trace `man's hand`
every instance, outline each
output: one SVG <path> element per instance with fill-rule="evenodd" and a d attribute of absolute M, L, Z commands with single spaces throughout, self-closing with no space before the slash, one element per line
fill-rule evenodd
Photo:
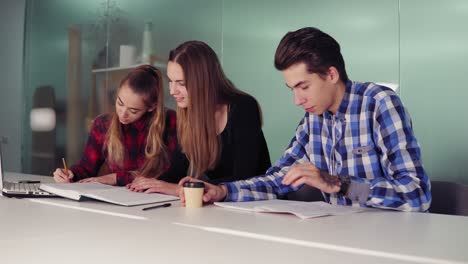
<path fill-rule="evenodd" d="M 207 183 L 188 176 L 184 178 L 179 182 L 179 198 L 180 196 L 182 206 L 185 206 L 185 198 L 183 190 L 183 184 L 186 182 L 203 182 L 205 186 L 204 190 L 203 201 L 203 202 L 207 203 L 211 203 L 221 201 L 225 199 L 227 195 L 227 188 L 223 185 L 219 186 Z"/>
<path fill-rule="evenodd" d="M 170 183 L 152 178 L 147 178 L 140 176 L 134 179 L 132 183 L 126 185 L 126 188 L 136 192 L 154 193 L 155 192 L 176 196 L 180 195 L 179 194 L 180 185 Z"/>
<path fill-rule="evenodd" d="M 98 182 L 103 184 L 112 185 L 116 185 L 117 183 L 116 174 L 114 173 L 110 174 L 109 174 L 97 177 L 92 177 L 88 178 L 78 181 L 79 183 L 92 182 Z"/>
<path fill-rule="evenodd" d="M 340 191 L 341 183 L 337 176 L 333 176 L 321 171 L 311 163 L 302 163 L 304 164 L 299 164 L 292 167 L 291 168 L 283 179 L 281 184 L 287 185 L 291 185 L 294 187 L 304 184 L 317 188 L 324 192 L 329 193 L 336 193 Z"/>

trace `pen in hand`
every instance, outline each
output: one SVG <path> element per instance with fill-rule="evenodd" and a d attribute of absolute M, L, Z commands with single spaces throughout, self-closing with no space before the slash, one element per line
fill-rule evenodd
<path fill-rule="evenodd" d="M 164 204 L 157 205 L 155 206 L 148 207 L 141 209 L 144 211 L 154 209 L 161 208 L 170 207 L 171 205 L 171 203 L 166 203 Z"/>
<path fill-rule="evenodd" d="M 67 176 L 67 178 L 69 178 L 69 174 L 65 159 L 63 157 L 62 159 L 63 165 L 65 172 L 65 173 Z"/>

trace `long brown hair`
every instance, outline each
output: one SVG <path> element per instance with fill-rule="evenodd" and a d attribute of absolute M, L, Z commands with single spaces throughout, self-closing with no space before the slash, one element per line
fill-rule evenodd
<path fill-rule="evenodd" d="M 168 162 L 168 156 L 163 139 L 163 133 L 165 126 L 164 92 L 161 72 L 152 66 L 148 65 L 143 65 L 134 69 L 124 78 L 120 81 L 119 89 L 126 85 L 135 93 L 143 97 L 144 102 L 147 108 L 155 107 L 154 111 L 145 113 L 151 115 L 150 124 L 146 141 L 145 154 L 146 160 L 142 167 L 138 169 L 138 174 L 147 177 L 157 177 L 161 175 L 165 166 Z M 111 123 L 107 133 L 105 145 L 107 149 L 109 161 L 118 166 L 123 167 L 124 154 L 125 152 L 124 148 L 122 128 L 117 113 L 113 112 Z"/>
<path fill-rule="evenodd" d="M 178 118 L 177 127 L 177 132 L 180 145 L 190 162 L 190 175 L 198 177 L 205 171 L 214 168 L 220 155 L 222 147 L 217 135 L 217 127 L 215 117 L 216 110 L 219 105 L 228 103 L 233 96 L 245 93 L 237 89 L 233 84 L 225 75 L 216 54 L 206 43 L 198 41 L 188 41 L 180 45 L 169 53 L 169 61 L 177 63 L 180 65 L 184 73 L 185 84 L 189 98 L 187 108 L 178 108 L 177 113 Z"/>

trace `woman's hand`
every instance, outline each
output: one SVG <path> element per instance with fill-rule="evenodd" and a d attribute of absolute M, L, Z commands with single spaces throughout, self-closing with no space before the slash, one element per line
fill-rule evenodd
<path fill-rule="evenodd" d="M 79 183 L 94 182 L 98 182 L 103 184 L 112 185 L 116 185 L 117 183 L 116 174 L 114 173 L 110 174 L 104 175 L 103 176 L 93 177 L 88 178 L 78 181 Z"/>
<path fill-rule="evenodd" d="M 60 168 L 58 168 L 54 171 L 53 176 L 54 180 L 59 183 L 71 183 L 74 176 L 73 171 L 69 170 L 68 171 L 68 175 L 66 174 L 64 169 Z"/>
<path fill-rule="evenodd" d="M 136 177 L 132 183 L 126 185 L 126 188 L 136 192 L 154 193 L 155 192 L 169 195 L 178 196 L 179 191 L 180 187 L 176 184 L 174 184 L 152 178 L 148 178 L 140 176 L 141 177 Z"/>
<path fill-rule="evenodd" d="M 227 194 L 227 190 L 226 186 L 222 185 L 219 186 L 215 185 L 187 176 L 180 180 L 180 181 L 178 185 L 180 189 L 179 190 L 179 196 L 181 200 L 181 205 L 185 207 L 185 198 L 183 190 L 183 184 L 186 182 L 203 182 L 205 187 L 204 188 L 203 202 L 207 203 L 211 203 L 215 202 L 222 201 L 226 198 Z"/>

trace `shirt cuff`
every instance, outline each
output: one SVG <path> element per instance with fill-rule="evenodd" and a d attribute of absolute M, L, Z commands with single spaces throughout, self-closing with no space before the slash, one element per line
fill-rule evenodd
<path fill-rule="evenodd" d="M 361 204 L 365 204 L 367 201 L 369 196 L 370 190 L 370 184 L 363 182 L 351 181 L 350 185 L 349 186 L 347 197 L 353 201 L 357 201 Z"/>
<path fill-rule="evenodd" d="M 116 173 L 116 177 L 117 185 L 120 186 L 124 186 L 132 182 L 133 180 L 133 178 L 130 173 L 123 171 Z"/>
<path fill-rule="evenodd" d="M 233 188 L 237 189 L 236 188 L 234 184 L 227 182 L 223 182 L 225 183 L 221 183 L 218 185 L 224 185 L 226 187 L 227 191 L 225 199 L 224 198 L 223 202 L 227 202 L 236 201 L 233 199 L 238 197 L 237 195 L 233 195 Z M 237 197 L 233 197 L 235 196 L 236 196 Z"/>
<path fill-rule="evenodd" d="M 87 178 L 85 175 L 85 177 L 81 176 L 83 175 L 80 170 L 76 169 L 74 165 L 73 167 L 69 168 L 69 171 L 72 171 L 74 176 L 73 177 L 71 181 L 74 182 L 78 182 L 80 180 Z"/>

